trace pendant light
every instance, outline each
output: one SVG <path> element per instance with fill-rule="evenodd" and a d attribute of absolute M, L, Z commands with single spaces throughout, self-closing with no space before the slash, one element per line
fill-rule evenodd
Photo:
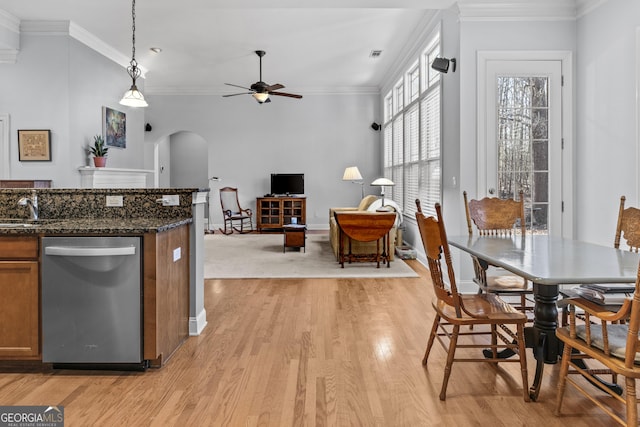
<path fill-rule="evenodd" d="M 130 64 L 127 68 L 127 72 L 132 79 L 132 84 L 130 89 L 126 91 L 123 97 L 120 101 L 121 106 L 122 105 L 133 107 L 147 107 L 148 103 L 146 102 L 142 93 L 138 89 L 136 85 L 136 79 L 141 76 L 141 71 L 138 66 L 135 56 L 135 0 L 132 0 L 132 58 Z"/>

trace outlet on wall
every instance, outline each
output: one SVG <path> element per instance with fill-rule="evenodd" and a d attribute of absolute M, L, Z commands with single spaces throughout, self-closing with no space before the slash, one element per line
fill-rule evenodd
<path fill-rule="evenodd" d="M 178 206 L 179 204 L 179 196 L 177 195 L 163 195 L 162 198 L 162 205 L 165 206 Z"/>
<path fill-rule="evenodd" d="M 109 207 L 123 207 L 123 196 L 121 195 L 112 195 L 110 196 L 106 196 L 106 206 Z"/>

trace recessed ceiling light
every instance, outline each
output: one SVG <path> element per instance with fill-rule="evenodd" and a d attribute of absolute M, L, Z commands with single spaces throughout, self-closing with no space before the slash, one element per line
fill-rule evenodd
<path fill-rule="evenodd" d="M 154 53 L 157 54 L 162 52 L 162 49 L 157 47 L 153 47 L 149 49 Z"/>
<path fill-rule="evenodd" d="M 381 56 L 382 52 L 382 50 L 371 50 L 369 57 L 372 58 L 377 58 Z"/>

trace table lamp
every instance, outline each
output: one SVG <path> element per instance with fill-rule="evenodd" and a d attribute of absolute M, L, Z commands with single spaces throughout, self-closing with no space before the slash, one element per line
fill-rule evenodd
<path fill-rule="evenodd" d="M 395 184 L 394 182 L 387 178 L 382 177 L 375 180 L 371 183 L 371 186 L 380 186 L 381 188 L 381 196 L 382 202 L 381 207 L 384 207 L 384 190 L 385 186 L 394 186 Z"/>
<path fill-rule="evenodd" d="M 362 190 L 362 194 L 361 198 L 364 198 L 364 187 L 363 178 L 357 166 L 346 167 L 342 179 L 346 181 L 350 181 L 353 183 L 357 183 L 361 185 Z"/>

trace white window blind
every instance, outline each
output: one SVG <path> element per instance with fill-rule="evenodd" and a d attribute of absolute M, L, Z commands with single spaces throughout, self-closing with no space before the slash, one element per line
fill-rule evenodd
<path fill-rule="evenodd" d="M 440 36 L 436 32 L 420 56 L 406 69 L 401 78 L 384 97 L 383 171 L 384 176 L 394 181 L 395 185 L 392 189 L 387 188 L 385 196 L 392 199 L 402 207 L 406 219 L 413 219 L 416 209 L 415 200 L 420 199 L 423 210 L 427 215 L 435 215 L 434 204 L 441 201 L 441 125 L 440 121 L 441 95 L 441 79 L 439 73 L 431 69 L 430 64 L 440 51 Z"/>
<path fill-rule="evenodd" d="M 420 145 L 422 172 L 418 186 L 419 190 L 418 196 L 422 203 L 423 211 L 428 215 L 436 215 L 434 206 L 436 202 L 440 202 L 441 195 L 440 140 L 440 87 L 434 87 L 421 102 L 421 140 Z"/>
<path fill-rule="evenodd" d="M 415 212 L 415 200 L 419 197 L 420 179 L 420 137 L 419 133 L 420 127 L 419 103 L 415 103 L 404 113 L 405 125 L 405 174 L 406 186 L 404 194 L 404 210 L 407 215 L 414 216 Z"/>
<path fill-rule="evenodd" d="M 393 174 L 393 134 L 393 128 L 392 123 L 388 123 L 384 128 L 383 143 L 384 147 L 383 160 L 383 173 L 385 177 L 391 177 Z"/>
<path fill-rule="evenodd" d="M 403 167 L 404 163 L 403 142 L 403 118 L 401 114 L 393 121 L 393 146 L 392 150 L 393 156 L 393 163 L 391 179 L 395 184 L 391 192 L 391 196 L 392 199 L 401 206 L 403 202 Z M 386 197 L 390 196 L 388 193 Z"/>

